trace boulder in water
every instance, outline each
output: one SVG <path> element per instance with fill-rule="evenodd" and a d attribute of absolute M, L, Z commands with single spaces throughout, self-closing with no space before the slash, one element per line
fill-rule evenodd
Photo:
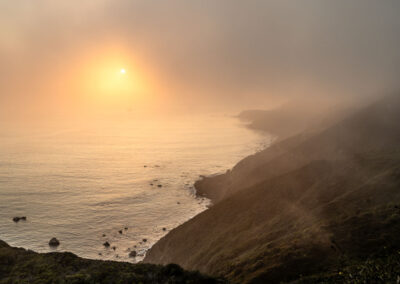
<path fill-rule="evenodd" d="M 107 241 L 103 243 L 103 246 L 107 248 L 110 247 L 110 243 Z"/>
<path fill-rule="evenodd" d="M 129 254 L 129 257 L 133 258 L 136 257 L 137 253 L 134 249 L 133 252 L 132 250 Z"/>
<path fill-rule="evenodd" d="M 25 221 L 26 221 L 27 217 L 25 216 L 19 217 L 15 216 L 17 217 L 13 217 L 13 221 L 16 223 L 22 220 Z"/>
<path fill-rule="evenodd" d="M 54 247 L 56 247 L 60 245 L 60 243 L 58 239 L 54 237 L 49 241 L 49 246 Z"/>

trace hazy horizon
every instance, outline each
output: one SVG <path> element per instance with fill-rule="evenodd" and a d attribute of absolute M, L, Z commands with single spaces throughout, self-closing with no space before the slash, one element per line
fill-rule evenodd
<path fill-rule="evenodd" d="M 0 111 L 4 120 L 38 117 L 45 118 L 94 114 L 120 113 L 149 114 L 218 111 L 234 112 L 250 108 L 267 108 L 292 98 L 300 99 L 313 97 L 339 100 L 355 97 L 359 98 L 398 90 L 397 74 L 400 70 L 400 40 L 397 34 L 400 27 L 398 13 L 400 2 L 394 0 L 381 2 L 369 0 L 337 1 L 306 0 L 301 2 L 283 1 L 254 1 L 250 3 L 238 1 L 133 1 L 122 0 L 82 1 L 2 1 L 0 4 Z M 123 68 L 127 73 L 120 73 Z"/>

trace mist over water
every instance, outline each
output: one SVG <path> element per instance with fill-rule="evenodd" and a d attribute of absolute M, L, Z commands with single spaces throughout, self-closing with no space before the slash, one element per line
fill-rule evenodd
<path fill-rule="evenodd" d="M 206 209 L 209 200 L 194 197 L 193 182 L 201 176 L 226 171 L 242 158 L 268 145 L 271 139 L 268 135 L 248 130 L 235 118 L 220 115 L 206 116 L 145 120 L 132 120 L 67 127 L 54 126 L 38 127 L 6 127 L 5 123 L 1 126 L 0 146 L 0 238 L 11 245 L 43 252 L 54 251 L 47 245 L 50 238 L 57 237 L 61 243 L 57 250 L 72 252 L 82 257 L 131 261 L 141 260 L 146 250 L 170 230 Z M 13 216 L 27 216 L 27 221 L 13 222 Z M 138 256 L 134 259 L 128 257 L 129 249 L 138 251 Z M 117 250 L 103 248 L 104 241 L 110 242 Z"/>

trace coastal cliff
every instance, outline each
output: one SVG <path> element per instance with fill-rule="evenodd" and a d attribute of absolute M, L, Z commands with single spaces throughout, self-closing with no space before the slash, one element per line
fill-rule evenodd
<path fill-rule="evenodd" d="M 376 277 L 380 281 L 395 281 L 399 275 L 398 256 L 400 245 L 400 129 L 400 98 L 392 96 L 354 113 L 323 130 L 301 133 L 278 142 L 269 148 L 241 161 L 230 171 L 225 174 L 204 179 L 196 184 L 199 193 L 212 199 L 215 205 L 172 231 L 152 247 L 144 261 L 158 264 L 177 263 L 187 269 L 195 269 L 213 275 L 221 275 L 236 283 L 275 283 L 295 281 L 307 283 L 325 281 L 329 283 L 362 281 Z"/>

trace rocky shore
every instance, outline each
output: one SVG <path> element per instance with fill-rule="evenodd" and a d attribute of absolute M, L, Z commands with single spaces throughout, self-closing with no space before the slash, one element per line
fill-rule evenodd
<path fill-rule="evenodd" d="M 184 271 L 180 266 L 173 264 L 165 266 L 146 264 L 135 264 L 120 262 L 83 259 L 69 252 L 38 253 L 20 248 L 11 247 L 6 243 L 0 240 L 0 283 L 108 283 L 212 283 L 225 283 L 224 279 L 217 279 L 195 272 Z"/>

